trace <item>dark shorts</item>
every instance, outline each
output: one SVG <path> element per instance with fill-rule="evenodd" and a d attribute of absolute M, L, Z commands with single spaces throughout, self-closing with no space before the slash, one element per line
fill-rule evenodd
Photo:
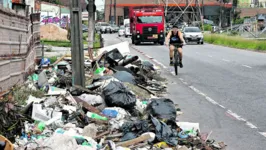
<path fill-rule="evenodd" d="M 175 44 L 177 43 L 173 43 L 171 44 L 170 42 L 169 47 L 172 45 L 177 48 L 182 48 L 183 47 L 182 43 L 179 43 Z"/>

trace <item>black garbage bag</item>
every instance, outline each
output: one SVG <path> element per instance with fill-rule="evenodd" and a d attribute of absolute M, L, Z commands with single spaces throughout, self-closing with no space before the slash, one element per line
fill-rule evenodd
<path fill-rule="evenodd" d="M 176 110 L 173 101 L 169 100 L 171 99 L 163 98 L 159 98 L 161 99 L 151 99 L 151 103 L 149 103 L 146 109 L 147 114 L 150 114 L 159 119 L 165 120 L 167 121 L 172 120 L 176 120 Z"/>
<path fill-rule="evenodd" d="M 113 76 L 117 79 L 122 82 L 127 82 L 132 84 L 136 84 L 136 83 L 135 79 L 133 75 L 125 71 L 120 71 L 116 72 Z"/>
<path fill-rule="evenodd" d="M 133 132 L 129 132 L 125 134 L 120 140 L 121 142 L 131 140 L 137 138 L 136 134 Z"/>
<path fill-rule="evenodd" d="M 155 129 L 156 139 L 161 142 L 166 142 L 168 145 L 173 146 L 177 146 L 178 142 L 177 137 L 178 139 L 177 132 L 177 131 L 171 128 L 165 123 L 156 119 L 155 117 L 151 116 L 151 118 L 152 122 L 155 127 Z"/>
<path fill-rule="evenodd" d="M 151 70 L 154 71 L 154 69 L 155 71 L 154 66 L 151 62 L 147 61 L 143 61 L 142 64 L 143 69 L 147 70 L 147 71 Z"/>
<path fill-rule="evenodd" d="M 136 101 L 136 96 L 126 88 L 124 84 L 120 82 L 115 81 L 111 81 L 107 86 L 103 88 L 103 94 L 105 101 L 107 105 L 107 106 L 112 107 L 119 107 L 123 108 L 127 110 L 130 110 L 134 108 Z"/>

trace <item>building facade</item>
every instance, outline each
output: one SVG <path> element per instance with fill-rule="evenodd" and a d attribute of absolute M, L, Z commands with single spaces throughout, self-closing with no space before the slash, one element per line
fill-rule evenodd
<path fill-rule="evenodd" d="M 217 20 L 219 18 L 220 4 L 217 0 L 168 0 L 168 13 L 166 17 L 167 21 L 173 23 L 177 20 L 181 20 L 185 22 L 194 21 L 198 21 L 202 18 L 213 20 Z M 116 0 L 116 17 L 114 19 L 114 2 L 115 0 L 105 0 L 105 21 L 110 23 L 115 21 L 118 25 L 122 24 L 124 19 L 128 18 L 129 12 L 129 7 L 146 6 L 155 6 L 157 5 L 162 6 L 166 6 L 165 1 L 166 0 Z M 227 8 L 231 8 L 233 3 L 230 3 L 222 5 L 222 7 Z M 186 9 L 185 13 L 181 13 Z M 202 16 L 199 15 L 201 14 Z M 228 16 L 227 19 L 229 18 Z"/>

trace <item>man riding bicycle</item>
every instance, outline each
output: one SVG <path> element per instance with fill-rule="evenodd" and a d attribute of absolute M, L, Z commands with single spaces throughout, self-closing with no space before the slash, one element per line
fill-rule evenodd
<path fill-rule="evenodd" d="M 182 59 L 183 54 L 182 53 L 182 47 L 185 43 L 185 40 L 183 39 L 183 35 L 181 31 L 179 31 L 177 26 L 175 24 L 172 29 L 173 30 L 170 30 L 166 38 L 166 42 L 165 42 L 167 46 L 170 44 L 169 48 L 170 56 L 170 65 L 173 65 L 173 59 L 174 51 L 175 47 L 176 47 L 180 55 L 179 54 L 180 60 L 179 64 L 180 68 L 183 68 Z"/>

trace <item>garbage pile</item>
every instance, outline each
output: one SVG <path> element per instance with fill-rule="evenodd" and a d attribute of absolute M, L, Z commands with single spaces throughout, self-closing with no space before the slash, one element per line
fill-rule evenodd
<path fill-rule="evenodd" d="M 162 96 L 166 91 L 165 79 L 161 78 L 159 74 L 159 69 L 150 62 L 141 60 L 136 56 L 132 56 L 121 49 L 122 45 L 117 48 L 107 47 L 95 61 L 85 61 L 86 76 L 88 85 L 84 87 L 73 85 L 71 81 L 72 77 L 71 62 L 69 58 L 61 59 L 56 64 L 44 66 L 42 63 L 32 76 L 31 75 L 22 87 L 12 89 L 10 92 L 0 99 L 0 116 L 4 123 L 0 125 L 0 133 L 12 142 L 16 150 L 36 150 L 34 149 L 51 150 L 102 150 L 106 149 L 115 150 L 121 150 L 134 149 L 138 150 L 159 149 L 175 149 L 186 150 L 190 149 L 209 150 L 218 150 L 226 148 L 224 143 L 215 143 L 214 140 L 209 140 L 209 135 L 200 134 L 199 123 L 179 122 L 176 119 L 181 112 L 177 105 L 171 100 Z M 18 91 L 33 91 L 31 92 L 22 92 L 18 95 Z"/>

